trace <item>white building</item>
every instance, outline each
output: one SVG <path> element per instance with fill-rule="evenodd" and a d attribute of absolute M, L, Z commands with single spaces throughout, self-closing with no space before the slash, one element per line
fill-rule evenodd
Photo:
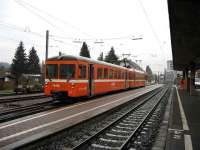
<path fill-rule="evenodd" d="M 173 70 L 173 61 L 172 60 L 168 60 L 167 63 L 167 70 Z"/>

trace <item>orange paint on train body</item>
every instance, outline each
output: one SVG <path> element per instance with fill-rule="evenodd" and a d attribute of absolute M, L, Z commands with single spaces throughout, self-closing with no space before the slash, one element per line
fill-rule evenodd
<path fill-rule="evenodd" d="M 91 96 L 100 94 L 129 88 L 145 86 L 146 72 L 140 71 L 134 69 L 130 69 L 123 67 L 103 62 L 81 57 L 67 55 L 65 56 L 59 56 L 51 58 L 46 61 L 46 74 L 44 90 L 45 94 L 49 96 L 55 95 L 60 96 L 70 97 L 74 97 Z"/>

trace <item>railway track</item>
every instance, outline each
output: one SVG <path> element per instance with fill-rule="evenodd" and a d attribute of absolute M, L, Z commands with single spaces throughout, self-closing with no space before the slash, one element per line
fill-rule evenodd
<path fill-rule="evenodd" d="M 37 103 L 26 106 L 20 106 L 15 108 L 11 108 L 4 110 L 1 112 L 0 113 L 0 123 L 15 119 L 26 116 L 40 112 L 45 111 L 50 109 L 55 108 L 59 105 L 53 105 L 56 103 L 60 103 L 57 101 L 53 101 L 48 97 L 44 96 L 46 99 L 50 99 L 48 101 L 42 102 Z M 11 99 L 7 99 L 4 101 L 2 101 L 3 104 L 9 102 L 23 101 L 28 100 L 32 100 L 32 99 L 29 98 L 34 98 L 33 100 L 37 100 L 41 97 L 43 98 L 43 96 L 42 94 L 36 95 L 34 95 L 22 97 L 22 101 L 19 97 L 15 98 L 15 97 Z"/>
<path fill-rule="evenodd" d="M 40 94 L 34 94 L 20 95 L 6 96 L 0 97 L 0 104 L 8 103 L 13 102 L 24 101 L 27 100 L 25 101 L 32 100 L 36 100 L 40 98 L 45 98 L 46 96 L 42 93 L 38 93 Z"/>
<path fill-rule="evenodd" d="M 99 150 L 106 149 L 110 150 L 133 149 L 144 149 L 148 149 L 152 143 L 152 139 L 155 135 L 160 121 L 161 121 L 167 99 L 167 96 L 169 92 L 169 89 L 164 89 L 158 94 L 145 99 L 141 102 L 136 105 L 130 110 L 111 122 L 105 127 L 101 130 L 80 144 L 73 148 L 73 150 L 87 150 L 85 149 L 94 150 Z"/>
<path fill-rule="evenodd" d="M 58 103 L 58 102 L 51 100 L 49 101 L 47 101 L 43 102 L 30 105 L 26 106 L 18 107 L 19 108 L 14 108 L 1 112 L 0 113 L 0 123 L 14 119 L 25 116 L 29 115 L 43 111 L 55 108 L 56 107 L 58 106 L 54 105 L 54 104 Z"/>

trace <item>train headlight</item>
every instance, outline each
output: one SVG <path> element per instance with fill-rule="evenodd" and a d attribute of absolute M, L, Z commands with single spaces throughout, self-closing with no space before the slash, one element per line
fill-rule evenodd
<path fill-rule="evenodd" d="M 72 90 L 74 87 L 75 89 L 75 83 L 71 83 Z"/>

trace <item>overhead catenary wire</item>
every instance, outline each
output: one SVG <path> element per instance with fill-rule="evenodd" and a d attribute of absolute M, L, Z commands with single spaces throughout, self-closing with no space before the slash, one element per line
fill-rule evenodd
<path fill-rule="evenodd" d="M 63 23 L 63 24 L 67 24 L 72 25 L 70 26 L 78 31 L 84 33 L 81 30 L 67 22 L 62 20 L 57 17 L 54 16 L 49 13 L 34 6 L 22 0 L 14 0 L 16 3 L 20 5 L 27 10 L 38 17 L 39 18 L 49 24 L 53 27 L 57 29 L 59 28 L 59 29 L 63 31 L 62 29 L 53 23 L 48 18 L 56 20 Z M 54 35 L 50 35 L 50 37 L 53 37 L 55 42 L 59 42 L 63 44 L 76 46 L 70 43 L 65 42 L 62 40 L 57 40 L 59 39 L 72 40 L 74 41 L 79 40 L 78 44 L 79 43 L 82 43 L 84 41 L 92 41 L 92 39 L 95 44 L 100 44 L 104 43 L 104 41 L 114 40 L 118 40 L 129 39 L 136 40 L 131 38 L 134 36 L 113 37 L 109 38 L 98 38 L 100 39 L 94 38 L 90 38 L 86 39 L 86 38 L 83 39 L 71 37 L 60 36 Z M 47 17 L 42 16 L 42 14 L 46 16 L 49 16 Z M 87 34 L 86 32 L 85 36 Z M 142 39 L 141 37 L 140 39 Z"/>
<path fill-rule="evenodd" d="M 4 36 L 0 35 L 0 39 L 8 41 L 11 41 L 19 43 L 21 40 L 16 39 Z M 25 41 L 25 43 L 31 45 L 39 47 L 44 47 L 44 45 L 36 44 Z"/>
<path fill-rule="evenodd" d="M 44 38 L 44 35 L 40 34 L 41 33 L 34 32 L 29 29 L 28 29 L 21 27 L 11 24 L 6 23 L 4 22 L 0 22 L 0 27 L 8 28 L 9 29 L 14 30 L 25 33 L 34 35 L 39 37 Z"/>
<path fill-rule="evenodd" d="M 63 33 L 67 33 L 63 31 L 65 30 L 62 28 L 61 28 L 50 21 L 45 17 L 44 17 L 37 12 L 32 9 L 31 8 L 26 6 L 26 5 L 22 3 L 18 0 L 14 0 L 17 4 L 21 6 L 31 13 L 37 17 L 41 20 L 45 22 L 55 29 L 61 31 Z"/>
<path fill-rule="evenodd" d="M 36 9 L 41 12 L 52 18 L 53 18 L 58 21 L 66 25 L 70 26 L 74 29 L 81 33 L 91 37 L 95 37 L 91 35 L 79 29 L 79 28 L 65 20 L 63 20 L 57 17 L 52 15 L 52 14 L 49 13 L 34 6 L 28 3 L 23 1 L 24 0 L 19 0 L 22 1 L 29 6 L 35 9 Z"/>
<path fill-rule="evenodd" d="M 80 29 L 68 22 L 60 19 L 60 18 L 54 16 L 47 12 L 32 5 L 22 0 L 16 0 L 14 1 L 18 1 L 24 4 L 25 5 L 30 7 L 34 9 L 35 10 L 39 11 L 39 12 L 44 14 L 52 19 L 53 17 L 53 19 L 58 21 L 64 24 L 69 25 L 73 28 L 80 32 L 81 33 L 82 33 L 88 36 L 90 36 L 93 38 L 86 38 L 80 40 L 84 41 L 95 40 L 99 41 L 108 40 L 115 40 L 126 39 L 130 39 L 135 40 L 135 38 L 133 38 L 132 37 L 132 36 L 115 37 L 107 38 L 96 38 L 93 36 L 89 35 L 89 34 L 82 31 Z M 71 40 L 78 39 L 79 39 L 81 38 L 67 37 L 63 36 L 51 35 L 58 38 L 59 38 Z M 138 39 L 142 39 L 140 36 Z"/>
<path fill-rule="evenodd" d="M 83 33 L 88 36 L 91 36 L 86 33 L 81 31 L 80 30 L 80 29 L 69 23 L 54 16 L 49 13 L 34 6 L 22 0 L 13 0 L 17 3 L 38 17 L 52 26 L 57 29 L 59 29 L 63 31 L 64 30 L 54 24 L 46 18 L 38 14 L 44 14 L 52 19 L 56 20 L 64 24 L 68 24 L 69 25 L 81 33 Z M 70 37 L 54 35 L 49 35 L 55 38 L 68 40 L 72 40 L 75 43 L 82 43 L 84 41 L 92 41 L 96 44 L 100 44 L 105 42 L 104 41 L 114 40 L 118 40 L 129 39 L 135 40 L 134 38 L 132 39 L 132 36 L 117 37 L 105 38 L 96 38 L 92 36 L 92 38 L 84 38 Z M 137 39 L 141 39 L 143 38 L 139 38 Z M 27 9 L 30 8 L 32 9 Z M 37 10 L 37 14 L 36 12 Z"/>
<path fill-rule="evenodd" d="M 57 29 L 61 30 L 63 32 L 64 29 L 53 23 L 48 19 L 47 18 L 42 16 L 41 14 L 42 14 L 49 17 L 51 19 L 53 19 L 61 23 L 71 27 L 72 28 L 80 33 L 94 38 L 95 37 L 87 33 L 82 31 L 77 27 L 68 22 L 61 19 L 47 12 L 32 5 L 22 0 L 15 0 L 16 4 L 17 3 L 26 9 L 30 12 L 37 16 L 38 17 L 52 26 Z"/>
<path fill-rule="evenodd" d="M 56 25 L 50 21 L 45 17 L 44 17 L 38 13 L 33 10 L 34 9 L 30 9 L 30 7 L 28 7 L 22 3 L 20 2 L 17 1 L 19 0 L 14 0 L 15 2 L 30 12 L 41 20 L 45 22 L 51 26 L 55 29 L 61 31 L 62 33 L 69 34 L 65 32 L 64 29 Z"/>
<path fill-rule="evenodd" d="M 164 55 L 164 60 L 166 63 L 166 58 L 165 51 L 162 46 L 163 46 L 160 39 L 157 34 L 155 30 L 153 25 L 152 24 L 147 12 L 142 2 L 142 0 L 138 0 L 139 3 L 141 8 L 142 8 L 142 10 L 146 18 L 149 25 L 156 40 L 158 44 L 160 50 L 163 51 Z"/>
<path fill-rule="evenodd" d="M 88 38 L 82 38 L 68 37 L 56 35 L 52 35 L 50 36 L 55 37 L 59 39 L 73 40 L 88 41 L 94 41 L 94 43 L 98 43 L 98 42 L 100 43 L 104 41 L 115 40 L 139 40 L 143 39 L 143 37 L 139 37 L 135 38 L 132 36 L 131 35 L 127 36 L 114 37 L 106 38 L 95 38 L 97 39 L 91 38 L 86 39 Z"/>
<path fill-rule="evenodd" d="M 77 39 L 79 38 L 72 37 L 68 37 L 56 35 L 50 34 L 52 35 L 48 35 L 51 37 L 61 39 L 72 40 Z"/>
<path fill-rule="evenodd" d="M 2 36 L 3 35 L 0 35 L 0 39 L 4 40 L 8 41 L 7 40 L 16 42 L 20 42 L 20 40 L 15 39 Z"/>
<path fill-rule="evenodd" d="M 142 9 L 143 13 L 144 13 L 148 23 L 151 29 L 153 34 L 159 45 L 161 44 L 159 43 L 161 43 L 159 38 L 153 26 L 149 17 L 143 4 L 141 0 L 138 0 L 139 3 Z"/>
<path fill-rule="evenodd" d="M 50 40 L 61 43 L 65 45 L 69 45 L 73 46 L 78 47 L 78 46 L 72 43 L 70 43 L 57 39 L 53 38 L 49 38 L 49 40 Z"/>
<path fill-rule="evenodd" d="M 50 25 L 55 28 L 57 27 L 47 19 L 36 12 L 32 10 L 28 9 L 29 8 L 18 0 L 14 0 L 17 4 L 21 6 L 36 16 Z"/>
<path fill-rule="evenodd" d="M 21 27 L 11 24 L 10 24 L 0 21 L 0 28 L 3 27 L 3 28 L 7 28 L 13 30 L 14 30 L 25 33 L 34 35 L 39 37 L 44 38 L 45 36 L 39 33 L 31 31 L 30 29 L 26 30 L 26 28 Z M 72 43 L 68 43 L 61 40 L 56 39 L 54 38 L 50 38 L 50 40 L 54 40 L 53 41 L 61 43 L 67 45 L 76 46 L 77 48 L 77 45 L 73 45 Z M 22 40 L 12 39 L 14 38 L 3 37 L 0 35 L 1 36 L 0 38 L 6 40 L 18 42 Z M 45 46 L 43 45 L 34 44 L 32 45 L 41 46 Z M 30 43 L 26 42 L 25 43 L 29 44 L 33 44 L 29 42 Z M 50 35 L 50 37 L 55 37 L 51 35 Z"/>

